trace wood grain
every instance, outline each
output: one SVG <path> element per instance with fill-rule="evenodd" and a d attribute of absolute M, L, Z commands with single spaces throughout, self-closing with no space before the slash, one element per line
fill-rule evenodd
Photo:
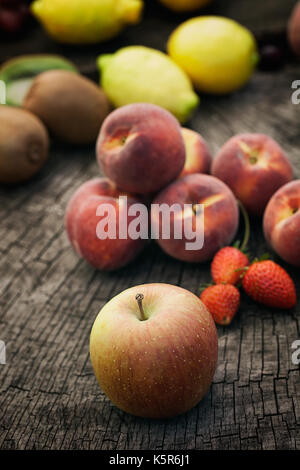
<path fill-rule="evenodd" d="M 292 10 L 297 1 L 298 0 L 266 0 L 262 1 L 256 0 L 246 0 L 232 1 L 216 0 L 211 7 L 215 13 L 230 17 L 240 22 L 245 25 L 257 34 L 264 33 L 269 33 L 284 32 Z"/>
<path fill-rule="evenodd" d="M 100 390 L 94 377 L 89 359 L 88 346 L 90 329 L 97 314 L 106 301 L 127 287 L 148 282 L 164 282 L 180 285 L 198 294 L 200 284 L 210 280 L 209 265 L 191 265 L 178 262 L 164 255 L 153 242 L 133 264 L 120 271 L 110 274 L 95 271 L 73 253 L 64 232 L 63 220 L 66 204 L 76 188 L 87 179 L 99 175 L 93 148 L 73 148 L 61 146 L 53 142 L 49 163 L 34 180 L 23 186 L 0 189 L 0 339 L 6 342 L 7 365 L 0 365 L 0 448 L 5 449 L 251 449 L 300 449 L 300 369 L 291 362 L 291 345 L 300 335 L 300 305 L 293 312 L 276 312 L 257 305 L 244 295 L 240 312 L 229 328 L 218 328 L 220 348 L 218 366 L 211 389 L 203 401 L 189 413 L 169 421 L 144 420 L 127 415 L 113 407 Z M 293 161 L 296 177 L 300 178 L 300 120 L 299 107 L 291 103 L 291 82 L 299 77 L 299 65 L 290 63 L 282 72 L 274 74 L 257 73 L 245 89 L 231 96 L 221 98 L 203 97 L 201 107 L 190 123 L 192 128 L 201 132 L 215 152 L 233 134 L 246 131 L 268 133 L 281 144 Z M 138 27 L 111 44 L 92 48 L 87 54 L 80 49 L 61 48 L 80 65 L 92 64 L 99 51 L 123 45 L 131 34 L 137 42 L 163 48 L 164 40 L 174 23 L 166 14 L 155 19 L 156 31 L 151 30 L 153 23 L 149 15 L 144 27 Z M 49 40 L 45 38 L 45 46 L 29 38 L 23 45 L 10 43 L 9 49 L 1 50 L 1 59 L 25 51 L 44 52 Z M 262 234 L 260 222 L 252 222 L 251 252 L 259 256 L 267 250 Z M 300 294 L 300 271 L 286 266 L 295 280 Z M 87 61 L 83 60 L 84 54 L 89 56 Z M 59 51 L 59 45 L 51 48 Z"/>

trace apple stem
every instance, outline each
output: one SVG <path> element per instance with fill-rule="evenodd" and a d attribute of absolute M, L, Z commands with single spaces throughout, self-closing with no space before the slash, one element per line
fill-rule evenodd
<path fill-rule="evenodd" d="M 244 239 L 242 244 L 240 248 L 241 251 L 244 251 L 247 247 L 249 241 L 250 235 L 250 222 L 248 214 L 244 206 L 241 202 L 242 201 L 238 201 L 238 204 L 244 219 L 245 228 Z"/>
<path fill-rule="evenodd" d="M 141 316 L 141 320 L 144 321 L 146 320 L 146 317 L 144 312 L 142 303 L 144 298 L 144 295 L 142 294 L 138 294 L 137 293 L 136 298 L 139 308 Z"/>

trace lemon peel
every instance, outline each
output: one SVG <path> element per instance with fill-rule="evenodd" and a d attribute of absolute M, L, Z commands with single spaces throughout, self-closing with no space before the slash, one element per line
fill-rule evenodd
<path fill-rule="evenodd" d="M 67 1 L 61 0 L 35 0 L 31 5 L 31 10 L 33 14 L 42 24 L 50 36 L 56 40 L 63 43 L 78 44 L 85 44 L 101 42 L 110 39 L 120 33 L 127 24 L 135 24 L 140 20 L 143 4 L 143 0 L 84 0 L 86 1 L 78 0 Z"/>
<path fill-rule="evenodd" d="M 129 46 L 119 50 L 114 54 L 105 54 L 100 56 L 97 61 L 101 76 L 101 85 L 104 90 L 115 107 L 118 107 L 137 102 L 145 102 L 158 105 L 166 109 L 177 117 L 181 123 L 185 123 L 199 103 L 199 98 L 194 91 L 190 80 L 186 74 L 165 54 L 157 50 L 142 46 Z"/>
<path fill-rule="evenodd" d="M 228 18 L 213 16 L 201 16 L 189 20 L 181 24 L 171 35 L 168 41 L 167 49 L 170 56 L 189 76 L 197 89 L 207 93 L 224 94 L 232 92 L 242 87 L 250 78 L 259 59 L 256 42 L 252 33 L 247 29 L 235 21 Z"/>

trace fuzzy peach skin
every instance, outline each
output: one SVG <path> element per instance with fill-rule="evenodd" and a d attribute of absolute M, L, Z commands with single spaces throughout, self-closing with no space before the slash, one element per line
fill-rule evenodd
<path fill-rule="evenodd" d="M 179 123 L 169 112 L 155 105 L 139 103 L 125 106 L 113 111 L 105 120 L 100 133 L 97 144 L 97 158 L 103 173 L 114 182 L 121 189 L 129 192 L 142 194 L 156 192 L 164 187 L 178 176 L 184 167 L 185 159 L 185 148 Z"/>
<path fill-rule="evenodd" d="M 125 210 L 118 197 L 125 194 L 128 198 L 128 208 L 133 204 L 139 202 L 132 196 L 118 191 L 115 185 L 106 178 L 97 178 L 84 183 L 75 193 L 69 202 L 66 210 L 65 219 L 65 226 L 70 241 L 75 251 L 90 264 L 95 268 L 108 271 L 117 269 L 126 265 L 130 262 L 138 255 L 145 245 L 145 240 L 118 239 L 118 228 L 119 212 Z M 97 237 L 96 228 L 102 217 L 96 215 L 97 209 L 102 204 L 110 204 L 116 209 L 116 228 L 117 238 L 101 240 Z M 128 216 L 129 223 L 133 218 Z"/>
<path fill-rule="evenodd" d="M 183 236 L 182 239 L 175 239 L 174 232 L 174 213 L 171 212 L 171 235 L 170 239 L 163 239 L 161 230 L 162 222 L 162 218 L 158 217 L 152 210 L 151 217 L 151 222 L 156 232 L 160 234 L 158 242 L 160 246 L 166 253 L 175 258 L 183 261 L 194 262 L 203 262 L 211 259 L 214 255 L 221 247 L 229 245 L 234 238 L 238 227 L 239 215 L 238 204 L 231 190 L 221 181 L 216 178 L 209 175 L 199 174 L 188 175 L 174 182 L 156 196 L 152 204 L 166 204 L 171 207 L 174 204 L 180 204 L 183 210 L 184 204 L 202 204 L 205 206 L 204 211 L 204 246 L 199 250 L 186 250 L 186 243 L 190 241 Z M 200 215 L 194 212 L 190 214 L 193 218 L 193 227 L 195 230 L 196 224 L 196 218 Z M 183 219 L 182 214 L 178 215 Z"/>
<path fill-rule="evenodd" d="M 127 413 L 146 418 L 169 418 L 185 412 L 192 408 L 205 396 L 212 382 L 216 367 L 218 354 L 218 340 L 215 324 L 210 314 L 200 299 L 190 292 L 180 287 L 164 284 L 146 284 L 127 289 L 108 302 L 99 313 L 92 328 L 90 340 L 90 353 L 92 365 L 98 382 L 102 390 L 114 404 Z M 143 297 L 144 321 L 141 317 L 136 297 L 140 293 Z"/>
<path fill-rule="evenodd" d="M 231 189 L 235 195 L 252 215 L 262 215 L 267 204 L 272 195 L 282 186 L 293 179 L 293 171 L 291 163 L 280 146 L 271 138 L 263 134 L 240 134 L 230 139 L 220 150 L 214 160 L 212 166 L 212 174 L 227 184 Z"/>
<path fill-rule="evenodd" d="M 268 242 L 275 251 L 282 259 L 291 264 L 296 266 L 300 266 L 300 180 L 295 180 L 285 185 L 275 193 L 269 202 L 265 211 L 263 223 L 265 237 Z"/>
<path fill-rule="evenodd" d="M 209 173 L 212 161 L 212 156 L 209 150 L 208 146 L 206 142 L 199 133 L 192 130 L 186 128 L 182 128 L 182 133 L 185 145 L 186 151 L 186 159 L 184 168 L 179 177 L 185 176 L 189 174 L 200 173 Z"/>
<path fill-rule="evenodd" d="M 292 12 L 288 25 L 288 37 L 289 43 L 294 53 L 299 57 L 300 57 L 300 2 L 298 2 L 295 6 Z"/>

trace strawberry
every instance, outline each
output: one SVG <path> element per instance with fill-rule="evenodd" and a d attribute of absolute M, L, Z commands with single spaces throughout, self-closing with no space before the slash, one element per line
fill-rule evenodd
<path fill-rule="evenodd" d="M 254 262 L 248 269 L 242 281 L 242 285 L 246 293 L 254 300 L 264 305 L 275 308 L 288 309 L 294 307 L 297 301 L 295 286 L 293 281 L 286 271 L 282 267 L 270 260 Z"/>
<path fill-rule="evenodd" d="M 212 277 L 215 283 L 219 284 L 223 283 L 236 285 L 241 279 L 243 274 L 243 268 L 247 267 L 249 263 L 248 257 L 241 251 L 237 248 L 228 246 L 218 251 L 214 258 L 212 262 L 211 269 Z"/>
<path fill-rule="evenodd" d="M 211 314 L 215 322 L 221 325 L 229 325 L 239 308 L 240 304 L 240 293 L 238 289 L 234 286 L 230 284 L 218 284 L 206 288 L 201 294 L 200 298 L 207 308 Z"/>

